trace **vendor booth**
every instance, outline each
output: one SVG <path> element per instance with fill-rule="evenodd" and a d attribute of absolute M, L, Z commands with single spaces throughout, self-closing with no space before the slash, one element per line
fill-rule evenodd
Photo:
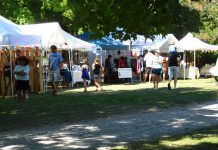
<path fill-rule="evenodd" d="M 70 49 L 70 70 L 72 77 L 72 86 L 77 83 L 82 82 L 83 82 L 83 79 L 81 78 L 82 74 L 81 69 L 81 65 L 82 59 L 87 58 L 88 60 L 89 55 L 90 55 L 96 51 L 96 45 L 82 40 L 73 36 L 68 33 L 64 31 L 63 31 L 65 36 L 67 40 L 68 46 Z"/>
<path fill-rule="evenodd" d="M 198 51 L 218 50 L 218 46 L 208 44 L 194 37 L 193 36 L 191 33 L 188 33 L 186 36 L 181 39 L 178 43 L 178 48 L 180 51 L 184 51 L 185 54 L 188 50 L 190 52 L 191 50 L 194 54 L 194 58 L 193 63 L 192 65 L 187 65 L 187 62 L 184 62 L 184 64 L 182 68 L 181 67 L 181 71 L 182 73 L 183 71 L 183 76 L 181 72 L 180 76 L 180 77 L 185 79 L 186 78 L 190 78 L 194 79 L 199 77 L 200 76 L 199 70 L 198 72 L 196 71 L 200 69 L 198 69 L 196 65 L 196 51 Z M 184 60 L 186 60 L 185 58 Z"/>
<path fill-rule="evenodd" d="M 31 34 L 25 31 L 24 31 L 17 25 L 12 22 L 1 16 L 0 17 L 0 47 L 0 76 L 0 82 L 1 88 L 0 93 L 1 96 L 5 97 L 9 96 L 13 96 L 14 84 L 13 68 L 16 55 L 14 50 L 17 48 L 17 45 L 24 47 L 28 47 L 39 46 L 41 45 L 41 38 L 42 37 L 37 34 Z M 43 84 L 38 79 L 39 83 L 39 87 L 40 91 L 43 91 Z M 26 57 L 27 56 L 31 56 L 29 52 L 25 52 Z M 7 69 L 6 65 L 10 67 Z M 43 70 L 39 70 L 39 72 L 42 71 Z"/>
<path fill-rule="evenodd" d="M 110 55 L 112 56 L 111 63 L 112 67 L 112 71 L 110 74 L 110 82 L 120 82 L 118 74 L 119 74 L 119 70 L 124 70 L 118 68 L 125 68 L 132 69 L 130 66 L 130 47 L 129 45 L 125 45 L 119 40 L 112 38 L 112 36 L 106 37 L 99 39 L 92 40 L 91 37 L 92 33 L 86 33 L 78 36 L 77 37 L 90 42 L 98 46 L 94 54 L 90 54 L 89 57 L 89 62 L 90 66 L 92 64 L 95 57 L 100 57 L 102 65 L 103 65 L 104 67 L 106 58 Z M 105 79 L 107 78 L 108 74 L 105 74 Z M 122 66 L 121 65 L 121 64 L 126 64 Z M 125 63 L 120 63 L 123 62 Z"/>
<path fill-rule="evenodd" d="M 49 46 L 53 44 L 57 46 L 59 51 L 61 52 L 65 60 L 65 64 L 67 65 L 68 69 L 62 69 L 66 71 L 62 71 L 63 79 L 64 82 L 72 83 L 72 85 L 76 83 L 77 82 L 82 82 L 81 75 L 81 70 L 74 70 L 75 66 L 79 67 L 81 60 L 86 57 L 85 55 L 89 56 L 88 55 L 88 53 L 94 51 L 95 49 L 95 45 L 84 41 L 73 36 L 61 29 L 60 25 L 56 22 L 51 23 L 35 24 L 29 25 L 25 25 L 21 26 L 22 28 L 23 29 L 31 33 L 37 33 L 41 35 L 42 37 L 42 47 L 46 49 L 45 50 L 49 48 Z M 72 77 L 72 80 L 69 74 L 70 73 Z M 75 78 L 79 76 L 81 77 L 79 78 Z"/>

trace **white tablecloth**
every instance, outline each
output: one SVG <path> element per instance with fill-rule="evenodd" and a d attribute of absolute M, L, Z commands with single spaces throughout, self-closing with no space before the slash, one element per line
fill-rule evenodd
<path fill-rule="evenodd" d="M 213 74 L 210 73 L 210 69 L 215 66 L 207 66 L 209 67 L 205 67 L 201 68 L 200 73 L 200 75 L 205 76 L 211 76 Z"/>
<path fill-rule="evenodd" d="M 192 67 L 185 69 L 185 77 L 185 78 L 194 79 L 201 77 L 200 76 L 199 69 L 197 68 Z M 184 78 L 184 69 L 182 68 L 180 68 L 179 71 L 179 78 Z"/>
<path fill-rule="evenodd" d="M 81 78 L 82 74 L 82 71 L 71 71 L 72 79 L 72 84 L 74 84 L 78 82 L 83 82 L 83 79 Z M 90 80 L 88 80 L 88 84 L 90 84 Z M 90 73 L 89 72 L 89 74 L 90 74 Z"/>

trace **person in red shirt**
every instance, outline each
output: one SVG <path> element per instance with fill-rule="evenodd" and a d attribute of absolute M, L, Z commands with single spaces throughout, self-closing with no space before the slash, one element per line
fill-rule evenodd
<path fill-rule="evenodd" d="M 119 60 L 119 68 L 126 68 L 127 66 L 127 64 L 124 57 L 122 55 Z"/>

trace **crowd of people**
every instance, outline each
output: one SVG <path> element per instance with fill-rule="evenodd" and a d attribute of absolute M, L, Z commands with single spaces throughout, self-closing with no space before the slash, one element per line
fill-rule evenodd
<path fill-rule="evenodd" d="M 144 83 L 153 81 L 153 88 L 158 89 L 159 81 L 165 81 L 166 77 L 166 73 L 168 72 L 168 83 L 167 88 L 171 91 L 171 82 L 174 78 L 174 90 L 176 87 L 178 74 L 179 72 L 178 66 L 181 59 L 180 55 L 178 53 L 174 44 L 171 44 L 169 48 L 169 52 L 168 56 L 162 56 L 159 50 L 148 50 L 150 49 L 145 50 L 143 61 L 144 61 L 143 79 Z M 103 64 L 102 66 L 99 58 L 95 58 L 93 63 L 89 69 L 88 59 L 83 59 L 81 68 L 82 74 L 81 78 L 83 79 L 84 92 L 87 92 L 87 81 L 93 79 L 93 82 L 96 88 L 96 92 L 103 90 L 101 83 L 101 79 L 104 78 L 110 81 L 112 74 L 114 66 L 112 60 L 112 55 L 108 55 L 105 61 L 103 68 Z M 15 89 L 17 96 L 19 102 L 25 102 L 26 99 L 28 99 L 29 81 L 29 74 L 30 70 L 29 65 L 29 61 L 27 57 L 21 55 L 21 51 L 17 49 L 16 54 L 15 67 L 13 72 L 15 79 Z M 48 82 L 51 86 L 53 91 L 53 95 L 58 95 L 58 86 L 61 79 L 61 69 L 64 65 L 64 60 L 61 53 L 57 51 L 57 46 L 53 45 L 50 47 L 51 51 L 48 58 L 48 67 L 49 69 L 47 79 Z M 129 67 L 123 57 L 118 60 L 118 67 Z M 90 76 L 90 71 L 88 70 L 92 70 L 92 79 Z"/>
<path fill-rule="evenodd" d="M 168 56 L 161 56 L 160 51 L 158 50 L 146 50 L 145 52 L 144 61 L 146 62 L 146 66 L 144 72 L 144 82 L 146 82 L 147 81 L 147 77 L 149 77 L 148 81 L 149 81 L 150 82 L 152 78 L 154 88 L 158 88 L 158 85 L 160 81 L 165 81 L 166 79 L 166 74 L 168 71 L 168 85 L 167 87 L 170 91 L 171 89 L 171 82 L 173 78 L 174 80 L 174 89 L 176 88 L 177 80 L 177 79 L 179 75 L 179 69 L 178 67 L 181 60 L 181 57 L 177 51 L 175 45 L 172 43 L 170 46 L 169 52 Z"/>
<path fill-rule="evenodd" d="M 148 82 L 153 82 L 153 88 L 157 89 L 160 81 L 165 81 L 167 72 L 168 74 L 168 83 L 167 87 L 170 91 L 171 89 L 171 84 L 172 78 L 174 81 L 174 89 L 176 89 L 177 80 L 179 73 L 179 69 L 178 67 L 181 60 L 181 58 L 173 42 L 169 47 L 169 52 L 168 56 L 162 56 L 159 50 L 145 50 L 144 60 L 145 64 L 145 68 L 143 72 L 144 76 L 143 80 L 146 82 L 148 77 Z M 105 60 L 104 67 L 102 66 L 99 58 L 95 58 L 93 64 L 91 65 L 91 69 L 89 69 L 88 61 L 87 59 L 83 59 L 82 66 L 82 74 L 81 78 L 83 79 L 84 87 L 84 92 L 87 92 L 87 81 L 91 79 L 90 75 L 89 70 L 92 70 L 93 77 L 92 75 L 93 82 L 96 88 L 96 92 L 103 90 L 102 86 L 101 85 L 101 81 L 102 77 L 108 81 L 110 81 L 112 76 L 113 68 L 117 65 L 114 65 L 112 59 L 112 55 L 108 55 L 108 56 Z M 57 86 L 56 81 L 59 81 L 59 71 L 54 71 L 54 68 L 57 68 L 58 65 L 61 69 L 63 58 L 60 58 L 62 54 L 58 54 L 56 46 L 55 49 L 56 52 L 54 52 L 53 47 L 51 47 L 52 53 L 53 54 L 49 56 L 49 67 L 50 69 L 49 80 L 53 88 L 53 94 L 56 95 L 57 91 Z M 123 68 L 128 67 L 127 63 L 123 57 L 120 57 L 117 64 L 119 68 Z M 54 53 L 58 56 L 53 57 Z M 53 82 L 51 82 L 51 77 L 53 78 Z M 57 67 L 52 67 L 53 65 Z"/>

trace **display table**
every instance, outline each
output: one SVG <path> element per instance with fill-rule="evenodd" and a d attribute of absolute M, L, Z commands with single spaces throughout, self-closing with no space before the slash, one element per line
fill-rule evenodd
<path fill-rule="evenodd" d="M 198 68 L 190 67 L 191 68 L 186 68 L 185 71 L 185 78 L 193 79 L 197 79 L 196 78 L 198 79 L 200 76 L 199 69 Z M 184 78 L 184 69 L 183 68 L 179 68 L 179 78 Z"/>
<path fill-rule="evenodd" d="M 82 82 L 83 82 L 83 79 L 81 78 L 82 76 L 82 71 L 71 71 L 72 79 L 72 87 L 75 83 Z M 88 80 L 88 84 L 90 84 L 90 80 Z M 90 72 L 89 73 L 90 75 Z"/>
<path fill-rule="evenodd" d="M 204 67 L 200 69 L 200 75 L 203 76 L 208 77 L 206 76 L 211 76 L 213 74 L 210 73 L 210 69 L 215 66 L 206 66 L 208 67 Z"/>

